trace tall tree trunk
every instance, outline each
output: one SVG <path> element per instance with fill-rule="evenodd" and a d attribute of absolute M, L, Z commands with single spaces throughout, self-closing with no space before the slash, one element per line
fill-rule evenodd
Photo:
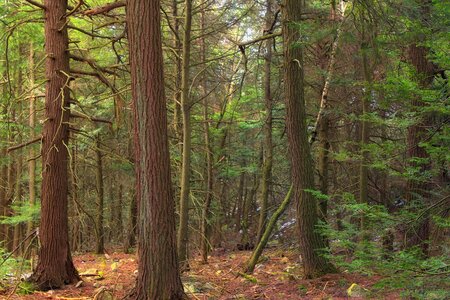
<path fill-rule="evenodd" d="M 96 147 L 95 151 L 96 157 L 96 178 L 97 200 L 97 213 L 96 228 L 97 226 L 96 233 L 97 234 L 96 241 L 96 253 L 101 254 L 105 252 L 104 245 L 104 225 L 103 227 L 104 219 L 104 192 L 103 169 L 102 154 L 100 149 L 101 145 L 100 135 L 97 135 L 96 140 Z"/>
<path fill-rule="evenodd" d="M 15 160 L 16 168 L 13 202 L 15 206 L 22 206 L 22 180 L 23 158 L 23 149 L 18 149 L 16 153 L 17 157 Z M 22 249 L 20 245 L 21 239 L 21 230 L 22 224 L 20 223 L 13 226 L 12 231 L 13 229 L 12 249 L 16 251 L 16 255 L 22 256 Z M 21 130 L 20 132 L 19 127 L 22 123 L 23 107 L 23 103 L 21 100 L 17 105 L 17 116 L 15 121 L 17 125 L 16 134 L 17 138 L 16 141 L 21 145 L 23 140 Z M 22 68 L 19 67 L 17 77 L 16 97 L 20 98 L 22 94 L 24 85 L 23 78 L 23 73 Z M 25 51 L 24 44 L 20 43 L 19 46 L 19 56 L 25 56 Z"/>
<path fill-rule="evenodd" d="M 272 109 L 271 78 L 272 48 L 273 40 L 269 38 L 265 43 L 265 49 L 264 78 L 265 76 L 264 85 L 265 111 L 266 115 L 264 126 L 264 158 L 261 183 L 261 203 L 259 220 L 258 224 L 256 244 L 257 242 L 258 244 L 264 232 L 266 223 L 268 207 L 268 202 L 271 184 L 273 155 L 272 134 Z M 266 6 L 267 6 L 265 15 L 266 23 L 266 30 L 270 30 L 273 22 L 272 18 L 273 14 L 272 8 L 273 4 L 273 0 L 266 0 Z"/>
<path fill-rule="evenodd" d="M 173 128 L 176 138 L 176 143 L 179 144 L 182 138 L 181 115 L 181 101 L 182 65 L 181 50 L 182 46 L 180 36 L 180 18 L 178 12 L 178 0 L 172 0 L 173 31 L 174 39 L 173 44 L 175 57 L 174 72 L 175 76 L 174 95 L 173 102 L 174 100 Z"/>
<path fill-rule="evenodd" d="M 9 137 L 8 132 L 1 130 L 0 135 L 1 139 L 0 140 L 1 145 L 0 152 L 0 159 L 2 159 L 0 169 L 0 215 L 4 218 L 7 206 L 8 174 L 8 165 L 7 146 Z M 6 224 L 0 224 L 0 242 L 7 243 L 7 229 L 8 228 Z M 3 106 L 2 113 L 3 118 L 8 118 L 8 106 L 6 102 Z M 4 84 L 2 92 L 6 98 L 9 93 L 7 84 Z M 6 70 L 2 76 L 7 79 Z M 6 124 L 6 120 L 1 120 L 4 121 Z M 6 61 L 4 64 L 6 65 Z"/>
<path fill-rule="evenodd" d="M 307 189 L 314 189 L 314 171 L 307 134 L 304 89 L 303 54 L 302 47 L 294 46 L 301 38 L 300 32 L 293 24 L 301 21 L 302 6 L 300 1 L 292 0 L 284 0 L 282 5 L 284 50 L 284 62 L 286 109 L 286 123 L 291 160 L 292 176 L 294 195 L 297 200 L 297 220 L 300 234 L 299 239 L 305 278 L 313 278 L 336 270 L 325 257 L 318 252 L 326 246 L 323 236 L 317 232 L 316 227 L 319 220 L 317 212 L 317 202 L 315 198 Z"/>
<path fill-rule="evenodd" d="M 127 4 L 127 18 L 133 102 L 134 122 L 136 186 L 138 206 L 138 274 L 135 290 L 129 298 L 136 299 L 181 299 L 185 297 L 179 273 L 176 249 L 174 198 L 172 188 L 170 166 L 170 156 L 167 131 L 167 118 L 163 70 L 163 58 L 161 34 L 160 0 L 130 0 Z"/>
<path fill-rule="evenodd" d="M 406 198 L 409 203 L 414 203 L 419 206 L 430 204 L 430 184 L 428 178 L 421 178 L 420 175 L 425 174 L 431 169 L 431 164 L 430 157 L 425 148 L 420 145 L 427 138 L 428 132 L 427 128 L 431 125 L 431 120 L 430 116 L 422 115 L 420 121 L 408 128 L 407 141 L 407 155 L 409 162 L 409 166 L 417 169 L 418 176 L 414 178 L 409 178 L 407 184 L 407 191 Z M 428 60 L 428 49 L 420 44 L 424 42 L 425 37 L 421 35 L 416 37 L 416 42 L 410 45 L 408 51 L 408 56 L 411 63 L 416 71 L 416 78 L 421 88 L 425 89 L 430 87 L 433 81 L 436 68 L 433 63 Z M 427 211 L 415 226 L 409 230 L 407 240 L 407 246 L 419 246 L 424 255 L 428 255 L 429 246 L 428 242 L 430 234 L 429 221 L 429 215 Z M 431 0 L 418 0 L 417 3 L 420 7 L 421 22 L 424 27 L 429 26 L 430 21 Z M 413 98 L 411 105 L 417 114 L 425 107 L 426 103 L 420 99 L 420 95 Z"/>
<path fill-rule="evenodd" d="M 36 98 L 34 92 L 35 79 L 34 76 L 34 46 L 33 42 L 30 42 L 29 58 L 28 62 L 29 68 L 29 85 L 31 89 L 29 108 L 29 119 L 30 135 L 30 139 L 34 139 L 36 136 L 35 130 L 36 116 Z M 29 150 L 28 174 L 28 178 L 29 202 L 30 206 L 34 206 L 36 202 L 36 156 L 34 148 L 30 145 Z M 27 238 L 31 234 L 34 226 L 33 220 L 29 220 L 27 223 L 26 234 Z M 26 245 L 26 248 L 30 248 L 32 239 L 28 238 Z M 24 253 L 28 257 L 29 253 Z"/>
<path fill-rule="evenodd" d="M 210 248 L 209 236 L 210 230 L 209 220 L 210 216 L 210 208 L 213 197 L 213 188 L 214 184 L 213 171 L 213 150 L 211 144 L 209 117 L 209 113 L 208 104 L 209 106 L 206 76 L 205 74 L 202 79 L 203 114 L 204 122 L 204 137 L 206 156 L 205 154 L 206 166 L 206 183 L 205 198 L 202 211 L 201 230 L 201 257 L 203 263 L 207 263 L 208 251 Z M 201 61 L 206 64 L 206 46 L 204 34 L 205 32 L 205 12 L 202 10 L 201 21 L 201 28 L 203 37 L 201 39 Z"/>
<path fill-rule="evenodd" d="M 190 63 L 191 41 L 192 7 L 192 0 L 185 0 L 185 20 L 184 27 L 183 50 L 182 78 L 181 95 L 181 106 L 183 125 L 183 140 L 182 163 L 180 190 L 180 218 L 177 241 L 178 251 L 178 256 L 180 263 L 181 269 L 185 270 L 189 269 L 188 256 L 188 241 L 189 205 L 191 162 L 191 140 L 192 136 L 191 119 L 191 102 L 189 98 L 189 79 Z"/>
<path fill-rule="evenodd" d="M 361 47 L 362 57 L 362 64 L 364 76 L 364 79 L 366 83 L 365 91 L 362 97 L 361 143 L 360 144 L 360 148 L 361 160 L 359 168 L 359 204 L 368 203 L 368 179 L 369 171 L 368 167 L 369 159 L 369 152 L 367 148 L 370 141 L 370 124 L 367 119 L 370 108 L 370 101 L 372 97 L 372 72 L 368 58 L 367 52 L 368 50 L 369 42 L 365 41 L 366 37 L 363 37 L 364 41 Z M 366 229 L 364 216 L 360 220 L 360 226 L 361 230 Z"/>
<path fill-rule="evenodd" d="M 339 22 L 336 34 L 332 43 L 331 51 L 329 56 L 326 77 L 325 77 L 320 99 L 320 106 L 314 129 L 311 135 L 310 142 L 311 147 L 315 141 L 317 131 L 318 141 L 319 139 L 318 154 L 318 158 L 319 188 L 322 194 L 327 195 L 328 193 L 329 180 L 328 176 L 329 170 L 329 152 L 330 148 L 329 135 L 330 124 L 331 120 L 329 114 L 330 105 L 328 101 L 328 97 L 333 77 L 339 44 L 345 19 L 345 12 L 347 5 L 346 3 L 342 1 L 339 9 L 334 1 L 331 6 L 330 18 L 333 20 L 339 19 Z M 327 199 L 321 199 L 319 203 L 320 213 L 319 217 L 322 221 L 326 221 L 328 210 L 328 203 Z M 326 60 L 326 53 L 323 58 L 323 62 Z M 336 14 L 339 10 L 339 15 Z"/>
<path fill-rule="evenodd" d="M 43 166 L 41 200 L 41 220 L 39 228 L 39 234 L 41 247 L 39 253 L 39 261 L 31 280 L 37 284 L 39 288 L 44 290 L 57 288 L 65 284 L 71 283 L 79 279 L 77 272 L 73 264 L 69 245 L 68 230 L 68 154 L 70 105 L 69 85 L 70 79 L 67 24 L 66 14 L 67 10 L 67 0 L 45 0 L 45 33 L 46 67 L 46 78 L 45 115 L 43 127 L 42 162 Z"/>

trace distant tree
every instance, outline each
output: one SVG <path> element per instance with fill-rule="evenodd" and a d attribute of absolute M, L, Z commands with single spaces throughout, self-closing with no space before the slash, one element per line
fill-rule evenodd
<path fill-rule="evenodd" d="M 429 135 L 428 131 L 431 126 L 431 117 L 429 113 L 421 114 L 421 111 L 428 105 L 419 95 L 415 95 L 411 102 L 412 108 L 415 112 L 420 114 L 419 120 L 408 128 L 407 139 L 407 156 L 409 160 L 409 166 L 416 169 L 417 174 L 422 175 L 409 178 L 407 184 L 407 193 L 406 197 L 409 202 L 421 206 L 429 205 L 431 195 L 429 178 L 422 177 L 431 170 L 432 166 L 429 154 L 422 143 L 426 141 Z M 408 58 L 415 70 L 416 74 L 415 80 L 419 83 L 419 88 L 426 89 L 431 87 L 437 67 L 428 59 L 429 49 L 423 45 L 425 37 L 422 33 L 416 33 L 414 40 L 408 47 Z M 428 211 L 420 220 L 418 225 L 410 230 L 408 235 L 407 242 L 409 246 L 419 246 L 425 256 L 428 254 L 428 242 L 430 233 L 429 222 L 430 221 Z M 419 22 L 422 27 L 427 27 L 431 20 L 431 1 L 427 0 L 420 0 L 415 2 L 418 8 L 417 12 L 420 16 Z"/>

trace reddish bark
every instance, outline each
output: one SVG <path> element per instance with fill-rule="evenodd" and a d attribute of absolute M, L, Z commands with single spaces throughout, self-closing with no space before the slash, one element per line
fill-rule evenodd
<path fill-rule="evenodd" d="M 65 284 L 71 283 L 79 279 L 77 272 L 73 264 L 69 247 L 68 228 L 68 161 L 69 117 L 70 113 L 69 100 L 69 90 L 68 85 L 70 80 L 69 71 L 68 36 L 66 24 L 67 0 L 46 0 L 44 4 L 46 8 L 45 13 L 45 48 L 47 56 L 46 63 L 46 77 L 45 118 L 43 128 L 42 150 L 43 172 L 41 202 L 41 220 L 39 230 L 40 243 L 39 262 L 31 279 L 43 290 L 58 288 Z"/>
<path fill-rule="evenodd" d="M 136 173 L 136 189 L 138 205 L 138 275 L 135 290 L 129 298 L 136 299 L 180 299 L 184 297 L 183 287 L 179 276 L 176 250 L 174 200 L 171 181 L 169 152 L 167 130 L 167 117 L 163 73 L 163 59 L 160 20 L 160 0 L 130 0 L 127 4 L 127 18 L 129 42 L 134 113 L 134 125 Z"/>

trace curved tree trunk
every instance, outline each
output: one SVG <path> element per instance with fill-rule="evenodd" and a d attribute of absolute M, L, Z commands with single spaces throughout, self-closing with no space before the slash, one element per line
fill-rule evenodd
<path fill-rule="evenodd" d="M 259 258 L 261 255 L 268 242 L 274 228 L 277 222 L 280 217 L 284 212 L 289 204 L 291 200 L 291 198 L 293 187 L 291 186 L 288 192 L 279 207 L 274 213 L 271 217 L 265 230 L 261 238 L 252 254 L 252 255 L 247 264 L 245 271 L 245 273 L 249 274 L 253 273 L 255 267 L 258 262 Z"/>
<path fill-rule="evenodd" d="M 39 262 L 31 278 L 42 290 L 58 288 L 65 284 L 71 283 L 79 279 L 77 272 L 73 264 L 69 247 L 68 228 L 68 166 L 69 114 L 70 110 L 69 97 L 69 83 L 71 79 L 69 67 L 68 39 L 66 14 L 67 10 L 67 0 L 45 0 L 45 26 L 46 76 L 45 116 L 43 128 L 42 158 L 43 172 L 41 199 L 41 218 L 39 233 L 41 247 L 39 253 Z"/>

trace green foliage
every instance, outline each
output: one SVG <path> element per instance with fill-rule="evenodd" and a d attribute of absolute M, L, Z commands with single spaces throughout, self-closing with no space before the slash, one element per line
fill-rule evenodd
<path fill-rule="evenodd" d="M 330 240 L 331 254 L 328 255 L 329 259 L 344 272 L 372 275 L 381 275 L 382 279 L 372 287 L 371 292 L 375 293 L 399 290 L 404 297 L 415 299 L 446 299 L 448 295 L 448 286 L 446 281 L 450 267 L 450 260 L 448 254 L 449 249 L 445 248 L 441 255 L 425 258 L 419 248 L 404 249 L 394 241 L 393 232 L 406 226 L 413 226 L 412 221 L 417 221 L 427 208 L 420 209 L 410 206 L 395 214 L 389 213 L 384 206 L 356 203 L 352 195 L 342 194 L 344 205 L 340 207 L 341 215 L 345 216 L 341 221 L 341 226 L 339 231 L 328 224 L 321 224 L 321 230 Z M 448 221 L 436 216 L 432 218 L 442 227 L 448 227 Z M 366 230 L 361 230 L 358 221 L 363 217 Z"/>
<path fill-rule="evenodd" d="M 27 261 L 22 258 L 14 257 L 10 253 L 6 252 L 4 248 L 0 247 L 0 278 L 3 280 L 0 285 L 4 283 L 4 282 L 9 283 L 13 282 L 16 279 L 20 279 L 22 272 Z"/>
<path fill-rule="evenodd" d="M 32 205 L 27 202 L 22 202 L 17 205 L 13 205 L 12 208 L 13 212 L 12 216 L 1 216 L 1 224 L 15 225 L 29 222 L 30 221 L 37 221 L 40 215 L 40 203 L 35 203 L 37 204 Z"/>

